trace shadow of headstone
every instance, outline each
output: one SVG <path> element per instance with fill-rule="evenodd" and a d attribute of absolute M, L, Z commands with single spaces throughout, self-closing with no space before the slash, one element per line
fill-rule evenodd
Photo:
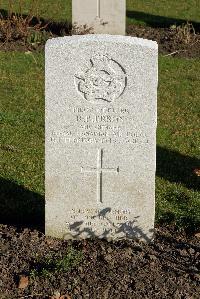
<path fill-rule="evenodd" d="M 200 168 L 200 159 L 198 159 L 194 157 L 190 157 L 168 149 L 158 146 L 157 147 L 157 159 L 156 174 L 157 176 L 165 179 L 171 182 L 178 183 L 182 184 L 183 185 L 189 189 L 191 189 L 199 191 L 200 189 L 200 177 L 196 176 L 194 172 L 195 168 Z"/>
<path fill-rule="evenodd" d="M 44 232 L 45 211 L 45 207 L 44 196 L 41 195 L 35 192 L 30 191 L 14 182 L 0 178 L 0 221 L 2 224 L 13 225 L 20 228 L 29 227 L 27 228 L 37 229 Z"/>

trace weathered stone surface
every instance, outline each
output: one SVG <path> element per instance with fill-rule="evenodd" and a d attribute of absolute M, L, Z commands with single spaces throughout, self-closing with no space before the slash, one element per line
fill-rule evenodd
<path fill-rule="evenodd" d="M 82 0 L 72 0 L 72 22 L 77 26 L 81 26 L 87 25 L 88 28 L 92 28 L 93 33 L 100 34 L 114 34 L 114 35 L 118 34 L 125 35 L 126 10 L 126 1 L 124 0 Z"/>
<path fill-rule="evenodd" d="M 157 44 L 151 41 L 129 37 L 105 35 L 87 35 L 52 39 L 48 41 L 46 47 L 46 234 L 57 237 L 72 238 L 104 237 L 108 239 L 133 238 L 138 238 L 149 241 L 152 237 L 154 224 L 155 163 L 156 143 L 157 52 Z"/>

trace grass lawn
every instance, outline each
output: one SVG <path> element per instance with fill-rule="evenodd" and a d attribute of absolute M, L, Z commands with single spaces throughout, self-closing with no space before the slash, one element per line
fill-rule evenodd
<path fill-rule="evenodd" d="M 177 23 L 177 19 L 188 21 L 200 22 L 199 5 L 199 0 L 180 0 L 176 1 L 172 0 L 142 0 L 138 1 L 132 0 L 127 0 L 127 20 L 128 24 L 132 23 L 149 24 L 158 24 L 162 23 L 171 24 Z M 10 0 L 13 4 L 14 11 L 19 11 L 19 2 L 23 3 L 23 13 L 26 14 L 29 12 L 31 5 L 33 1 L 37 3 L 36 9 L 33 11 L 38 15 L 46 19 L 52 19 L 58 21 L 62 21 L 71 20 L 71 0 L 56 0 L 58 1 L 50 0 Z M 0 0 L 0 8 L 8 11 L 9 4 L 9 0 Z"/>
<path fill-rule="evenodd" d="M 163 26 L 164 24 L 169 25 L 179 23 L 178 21 L 179 19 L 181 24 L 183 21 L 187 21 L 200 22 L 199 6 L 200 4 L 199 0 L 180 0 L 176 1 L 172 0 L 142 0 L 138 1 L 132 0 L 127 0 L 127 15 L 128 19 L 127 20 L 128 24 L 133 23 L 137 23 L 147 25 L 155 25 L 157 24 Z"/>
<path fill-rule="evenodd" d="M 4 223 L 13 223 L 20 222 L 38 224 L 44 213 L 44 84 L 44 54 L 6 53 L 0 52 L 0 62 L 1 66 L 0 77 L 0 96 L 2 100 L 2 136 L 1 153 L 3 158 L 2 171 L 2 187 L 3 197 L 0 206 L 0 217 Z M 198 168 L 198 158 L 199 154 L 198 147 L 200 143 L 198 129 L 200 107 L 199 98 L 200 91 L 199 78 L 200 60 L 177 59 L 169 57 L 160 57 L 159 68 L 158 119 L 156 198 L 156 218 L 158 223 L 175 223 L 181 227 L 194 229 L 200 226 L 200 194 L 198 190 L 199 186 L 197 181 L 198 177 L 193 173 L 193 169 Z"/>
<path fill-rule="evenodd" d="M 52 19 L 55 21 L 67 21 L 65 20 L 71 21 L 71 0 L 55 0 L 57 1 L 52 0 L 15 0 L 17 1 L 11 0 L 13 9 L 13 11 L 19 12 L 20 9 L 19 6 L 20 1 L 23 3 L 23 10 L 22 10 L 24 14 L 28 14 L 30 11 L 31 6 L 33 2 L 35 3 L 34 8 L 34 15 L 36 15 L 44 18 L 45 19 Z M 8 10 L 9 6 L 9 1 L 7 0 L 0 0 L 0 8 L 6 10 Z"/>
<path fill-rule="evenodd" d="M 3 160 L 1 172 L 3 179 L 0 184 L 2 189 L 1 191 L 0 214 L 1 222 L 10 223 L 20 222 L 37 224 L 41 225 L 40 218 L 43 224 L 44 208 L 44 199 L 42 195 L 44 194 L 44 59 L 43 55 L 27 55 L 23 53 L 6 53 L 0 52 L 0 63 L 1 67 L 0 76 L 0 97 L 2 100 L 2 108 L 1 121 L 2 119 L 1 153 Z"/>
<path fill-rule="evenodd" d="M 176 224 L 182 226 L 190 228 L 200 227 L 200 180 L 193 172 L 194 169 L 200 166 L 200 151 L 199 147 L 200 143 L 199 127 L 200 111 L 199 92 L 200 94 L 199 75 L 200 60 L 191 60 L 170 58 L 168 57 L 160 57 L 159 66 L 158 112 L 157 150 L 157 169 L 156 192 L 157 205 L 156 209 L 158 222 L 170 222 L 175 220 Z"/>

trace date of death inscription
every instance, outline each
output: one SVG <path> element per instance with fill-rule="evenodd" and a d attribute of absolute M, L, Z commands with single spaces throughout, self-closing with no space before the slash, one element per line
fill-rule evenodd
<path fill-rule="evenodd" d="M 101 109 L 96 111 L 94 108 L 90 110 L 83 108 L 72 108 L 67 115 L 66 120 L 59 128 L 52 128 L 50 135 L 50 141 L 53 143 L 63 143 L 70 144 L 68 143 L 76 144 L 80 143 L 99 144 L 145 144 L 149 143 L 149 140 L 147 134 L 139 129 L 135 124 L 134 117 L 131 113 L 128 108 L 120 108 L 116 109 L 112 108 Z"/>
<path fill-rule="evenodd" d="M 123 227 L 130 228 L 133 226 L 133 221 L 130 221 L 131 211 L 130 209 L 118 210 L 120 209 L 114 209 L 108 208 L 103 210 L 99 209 L 91 208 L 87 209 L 81 208 L 83 209 L 75 209 L 77 208 L 70 210 L 69 221 L 70 222 L 66 222 L 66 227 L 68 231 L 72 231 L 75 229 L 89 229 L 92 231 L 101 230 L 105 231 L 109 230 L 111 232 L 116 232 L 122 229 Z"/>

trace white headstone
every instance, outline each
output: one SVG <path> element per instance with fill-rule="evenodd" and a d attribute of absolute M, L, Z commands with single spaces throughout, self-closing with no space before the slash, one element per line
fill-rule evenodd
<path fill-rule="evenodd" d="M 157 50 L 157 44 L 151 41 L 130 37 L 103 35 L 85 35 L 52 39 L 47 42 L 46 49 L 46 234 L 67 239 L 74 238 L 104 237 L 108 239 L 137 238 L 148 241 L 152 238 L 154 223 L 155 165 L 156 145 Z"/>
<path fill-rule="evenodd" d="M 116 35 L 118 34 L 125 35 L 126 10 L 126 0 L 72 0 L 72 23 L 78 27 L 82 27 L 86 24 L 87 28 L 92 28 L 91 32 L 98 34 L 111 34 Z"/>

